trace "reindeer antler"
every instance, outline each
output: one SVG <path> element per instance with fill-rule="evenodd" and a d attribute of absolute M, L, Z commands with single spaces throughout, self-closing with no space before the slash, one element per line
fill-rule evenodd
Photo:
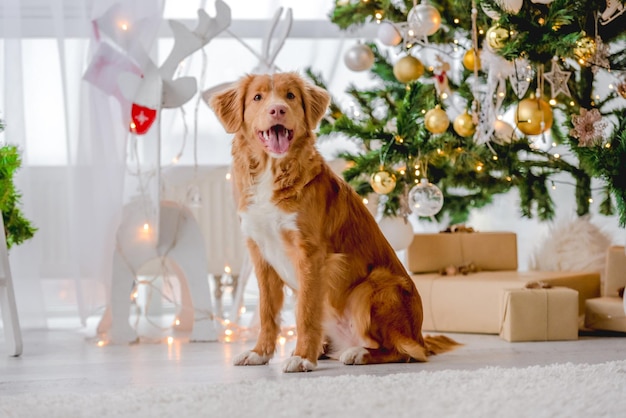
<path fill-rule="evenodd" d="M 198 23 L 196 28 L 192 31 L 178 21 L 170 20 L 169 23 L 174 35 L 174 45 L 169 55 L 160 68 L 159 71 L 164 80 L 172 80 L 178 66 L 183 59 L 204 46 L 213 38 L 226 29 L 231 24 L 231 9 L 221 0 L 216 0 L 216 17 L 212 18 L 202 9 L 198 9 Z"/>

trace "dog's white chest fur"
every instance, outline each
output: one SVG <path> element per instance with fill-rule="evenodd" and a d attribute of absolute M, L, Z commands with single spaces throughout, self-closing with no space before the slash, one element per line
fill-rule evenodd
<path fill-rule="evenodd" d="M 257 184 L 253 186 L 253 190 L 251 202 L 245 211 L 240 213 L 242 233 L 255 241 L 265 259 L 276 271 L 283 281 L 293 289 L 298 289 L 298 284 L 295 269 L 285 250 L 285 243 L 282 237 L 282 231 L 289 230 L 297 230 L 296 219 L 296 213 L 285 213 L 271 202 L 273 191 L 273 180 L 270 166 L 259 180 Z"/>

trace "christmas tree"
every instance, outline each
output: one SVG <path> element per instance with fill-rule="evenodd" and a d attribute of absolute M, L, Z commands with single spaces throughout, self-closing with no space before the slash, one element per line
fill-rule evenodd
<path fill-rule="evenodd" d="M 489 204 L 495 195 L 515 189 L 519 191 L 521 215 L 546 220 L 555 216 L 555 206 L 548 191 L 567 173 L 574 185 L 578 216 L 590 213 L 592 177 L 601 179 L 604 186 L 599 211 L 609 216 L 617 206 L 621 226 L 626 225 L 626 178 L 621 171 L 626 165 L 626 56 L 625 41 L 626 5 L 616 1 L 514 0 L 437 1 L 337 0 L 330 19 L 344 30 L 372 21 L 380 23 L 377 41 L 356 45 L 345 54 L 345 64 L 354 71 L 370 71 L 378 83 L 371 89 L 348 88 L 359 112 L 344 112 L 337 103 L 331 103 L 331 113 L 320 126 L 320 134 L 340 132 L 358 141 L 362 152 L 341 154 L 350 163 L 343 175 L 363 197 L 375 191 L 382 199 L 384 216 L 406 216 L 413 211 L 423 217 L 448 215 L 451 223 L 465 222 L 471 209 Z M 567 148 L 575 158 L 565 159 L 555 151 L 557 144 Z M 321 86 L 325 82 L 310 70 L 309 75 Z"/>

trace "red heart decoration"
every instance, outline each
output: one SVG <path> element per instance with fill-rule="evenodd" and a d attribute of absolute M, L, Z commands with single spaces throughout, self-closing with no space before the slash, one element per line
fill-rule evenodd
<path fill-rule="evenodd" d="M 133 103 L 131 110 L 131 122 L 129 128 L 130 132 L 134 133 L 138 135 L 143 135 L 149 130 L 156 118 L 157 110 L 153 109 Z"/>

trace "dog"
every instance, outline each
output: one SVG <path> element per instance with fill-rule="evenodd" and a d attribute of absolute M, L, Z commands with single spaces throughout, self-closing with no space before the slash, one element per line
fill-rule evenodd
<path fill-rule="evenodd" d="M 284 297 L 284 285 L 289 286 L 296 294 L 296 347 L 283 366 L 283 372 L 302 372 L 315 370 L 319 358 L 337 359 L 348 365 L 414 361 L 425 362 L 428 356 L 452 350 L 459 344 L 445 336 L 422 336 L 423 309 L 420 296 L 413 282 L 362 200 L 346 182 L 332 171 L 316 148 L 314 131 L 324 115 L 330 102 L 330 96 L 325 90 L 309 83 L 296 73 L 279 73 L 272 75 L 248 75 L 211 97 L 209 104 L 227 132 L 235 134 L 232 143 L 232 174 L 241 226 L 258 281 L 260 329 L 255 347 L 234 358 L 234 365 L 266 365 L 274 355 L 280 328 L 280 313 Z"/>

